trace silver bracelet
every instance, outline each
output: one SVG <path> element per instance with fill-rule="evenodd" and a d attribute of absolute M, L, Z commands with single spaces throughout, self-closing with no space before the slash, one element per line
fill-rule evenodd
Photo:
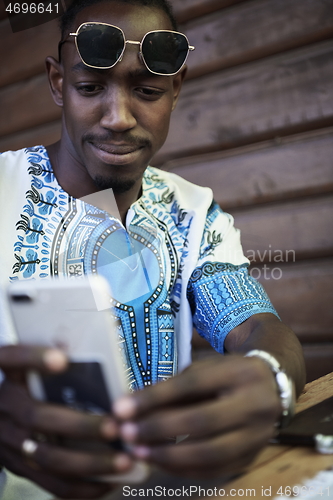
<path fill-rule="evenodd" d="M 275 377 L 282 408 L 281 419 L 280 417 L 279 427 L 283 428 L 287 426 L 294 415 L 296 398 L 295 397 L 295 392 L 294 383 L 290 377 L 285 372 L 276 358 L 267 352 L 262 350 L 254 349 L 245 354 L 245 357 L 257 357 L 263 360 L 269 366 Z"/>

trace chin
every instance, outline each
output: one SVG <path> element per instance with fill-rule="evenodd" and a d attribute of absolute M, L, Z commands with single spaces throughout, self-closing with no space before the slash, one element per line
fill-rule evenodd
<path fill-rule="evenodd" d="M 100 191 L 112 188 L 115 194 L 119 194 L 124 193 L 132 189 L 136 183 L 136 179 L 124 179 L 106 178 L 101 176 L 97 176 L 93 179 L 96 186 Z"/>

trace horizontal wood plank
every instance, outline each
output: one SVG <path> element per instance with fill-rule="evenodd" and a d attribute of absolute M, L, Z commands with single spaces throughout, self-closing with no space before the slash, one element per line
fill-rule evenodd
<path fill-rule="evenodd" d="M 319 41 L 333 36 L 333 0 L 278 0 L 255 0 L 248 1 L 229 9 L 222 9 L 192 22 L 188 23 L 181 27 L 187 35 L 191 44 L 197 48 L 188 58 L 188 77 L 198 76 L 263 57 Z"/>
<path fill-rule="evenodd" d="M 304 357 L 306 362 L 307 382 L 314 380 L 326 374 L 330 373 L 333 369 L 333 343 L 312 344 L 308 345 L 304 343 L 303 348 Z"/>
<path fill-rule="evenodd" d="M 281 491 L 285 492 L 288 497 L 292 498 L 292 487 L 295 485 L 305 485 L 307 480 L 315 477 L 320 471 L 329 470 L 332 466 L 332 455 L 319 454 L 313 447 L 293 446 L 288 449 L 282 448 L 282 453 L 272 460 L 266 460 L 265 465 L 261 467 L 251 466 L 249 471 L 239 475 L 233 480 L 221 485 L 225 497 L 231 497 L 240 498 L 240 495 L 236 497 L 234 492 L 241 491 L 241 495 L 245 497 L 242 493 L 248 492 L 248 497 L 253 494 L 249 490 L 253 490 L 257 493 L 252 497 L 259 499 L 270 498 L 271 500 L 282 498 Z M 313 498 L 329 498 L 324 481 L 318 481 L 314 483 L 317 486 L 307 484 L 301 492 L 307 491 L 309 495 L 303 495 L 311 499 L 309 491 L 313 492 L 318 485 L 322 486 L 323 497 L 314 493 Z M 206 496 L 200 496 L 200 500 L 208 500 L 212 497 Z M 301 499 L 302 492 L 299 496 Z"/>
<path fill-rule="evenodd" d="M 274 279 L 267 274 L 268 279 L 264 279 L 264 272 L 262 272 L 260 280 L 272 301 L 282 320 L 296 332 L 302 342 L 312 342 L 321 335 L 320 340 L 332 341 L 333 329 L 333 310 L 332 306 L 333 290 L 333 259 L 323 259 L 322 260 L 280 265 L 282 273 L 281 279 Z"/>
<path fill-rule="evenodd" d="M 0 20 L 1 20 L 7 17 L 7 14 L 5 10 L 6 6 L 5 7 L 5 3 L 6 2 L 2 1 L 0 3 Z"/>
<path fill-rule="evenodd" d="M 179 175 L 196 184 L 209 187 L 213 190 L 216 201 L 226 210 L 230 208 L 307 195 L 311 195 L 331 191 L 333 187 L 333 170 L 332 166 L 333 148 L 333 127 L 327 129 L 286 137 L 231 150 L 194 157 L 186 158 L 164 164 L 163 168 Z"/>
<path fill-rule="evenodd" d="M 6 119 L 2 119 L 0 123 L 0 135 L 7 135 L 41 125 L 58 119 L 61 115 L 61 109 L 54 104 L 49 89 L 46 75 L 42 74 L 36 77 L 5 87 L 0 92 L 0 103 L 2 115 Z"/>
<path fill-rule="evenodd" d="M 326 375 L 310 383 L 305 386 L 299 399 L 296 406 L 296 414 L 307 409 L 314 405 L 319 403 L 332 396 L 333 394 L 333 370 Z"/>
<path fill-rule="evenodd" d="M 31 128 L 20 133 L 0 138 L 0 153 L 9 150 L 17 150 L 23 148 L 42 144 L 43 145 L 49 145 L 59 140 L 61 133 L 61 121 L 57 119 L 57 121 L 45 124 L 35 128 Z"/>
<path fill-rule="evenodd" d="M 212 12 L 241 3 L 249 0 L 171 0 L 172 7 L 176 18 L 179 23 L 183 23 L 187 21 L 204 15 L 208 13 Z"/>
<path fill-rule="evenodd" d="M 297 260 L 306 258 L 333 255 L 333 235 L 332 231 L 333 195 L 326 195 L 307 199 L 281 203 L 271 204 L 267 206 L 251 207 L 231 211 L 235 219 L 235 226 L 241 230 L 243 248 L 246 256 L 251 260 L 257 263 L 263 262 L 273 265 L 283 262 L 293 262 Z"/>
<path fill-rule="evenodd" d="M 171 129 L 166 143 L 154 161 L 160 164 L 175 157 L 186 156 L 235 147 L 244 144 L 313 129 L 324 125 L 328 126 L 333 124 L 333 67 L 332 63 L 333 51 L 333 41 L 324 42 L 228 70 L 222 71 L 209 76 L 185 82 L 178 104 L 171 119 Z"/>
<path fill-rule="evenodd" d="M 30 29 L 15 33 L 12 32 L 8 18 L 0 23 L 0 59 L 1 63 L 0 70 L 0 87 L 19 81 L 44 72 L 44 61 L 47 56 L 52 56 L 57 57 L 57 44 L 60 37 L 57 20 L 52 21 Z"/>

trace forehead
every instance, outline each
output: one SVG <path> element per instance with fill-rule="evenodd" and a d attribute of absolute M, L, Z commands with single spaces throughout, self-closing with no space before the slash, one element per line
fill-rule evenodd
<path fill-rule="evenodd" d="M 161 9 L 149 7 L 141 5 L 136 5 L 114 2 L 103 2 L 90 6 L 79 12 L 75 19 L 72 29 L 75 31 L 82 23 L 96 21 L 118 26 L 123 30 L 127 39 L 132 39 L 137 40 L 142 38 L 145 33 L 154 30 L 173 30 L 172 25 L 166 13 Z"/>

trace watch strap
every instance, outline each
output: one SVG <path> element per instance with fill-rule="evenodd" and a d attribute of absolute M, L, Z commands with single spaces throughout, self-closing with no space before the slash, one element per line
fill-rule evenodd
<path fill-rule="evenodd" d="M 294 415 L 296 398 L 295 397 L 295 390 L 293 380 L 285 372 L 282 368 L 278 360 L 274 356 L 267 352 L 262 350 L 254 349 L 245 354 L 245 357 L 257 357 L 263 360 L 270 368 L 274 375 L 280 399 L 282 410 L 281 417 L 277 427 L 282 428 L 287 426 Z"/>

